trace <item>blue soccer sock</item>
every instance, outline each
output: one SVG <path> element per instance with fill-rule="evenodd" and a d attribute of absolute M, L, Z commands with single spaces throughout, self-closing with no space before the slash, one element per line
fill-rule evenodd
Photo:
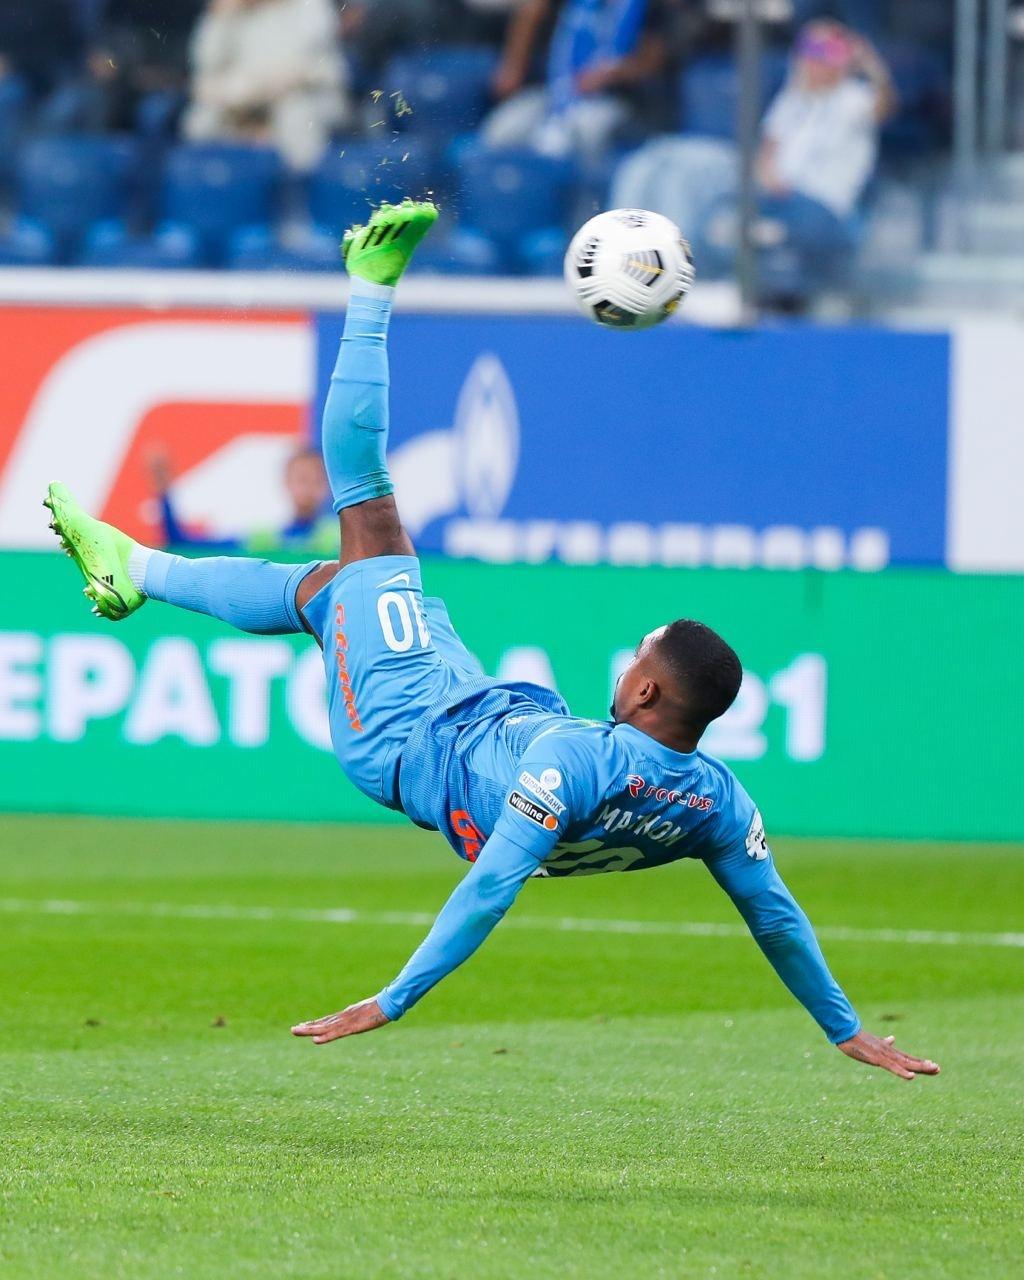
<path fill-rule="evenodd" d="M 133 582 L 147 597 L 217 618 L 243 631 L 259 634 L 286 634 L 304 632 L 295 601 L 298 584 L 319 562 L 299 565 L 230 557 L 203 558 L 194 560 L 136 545 L 129 560 L 128 571 Z"/>
<path fill-rule="evenodd" d="M 389 419 L 387 335 L 394 289 L 352 277 L 343 335 L 324 410 L 322 429 L 322 448 L 336 511 L 393 493 L 393 486 L 386 464 Z"/>

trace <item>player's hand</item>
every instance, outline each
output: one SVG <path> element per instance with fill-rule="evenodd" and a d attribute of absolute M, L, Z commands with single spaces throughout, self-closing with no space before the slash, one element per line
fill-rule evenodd
<path fill-rule="evenodd" d="M 324 1044 L 337 1039 L 374 1030 L 386 1024 L 389 1020 L 383 1013 L 375 998 L 369 998 L 354 1004 L 337 1013 L 298 1024 L 291 1028 L 293 1034 L 302 1037 L 312 1037 L 314 1044 Z"/>
<path fill-rule="evenodd" d="M 879 1067 L 907 1080 L 913 1080 L 917 1074 L 936 1075 L 940 1072 L 939 1065 L 930 1060 L 923 1060 L 903 1052 L 895 1047 L 893 1035 L 881 1038 L 862 1030 L 856 1036 L 836 1046 L 847 1056 L 870 1065 Z"/>

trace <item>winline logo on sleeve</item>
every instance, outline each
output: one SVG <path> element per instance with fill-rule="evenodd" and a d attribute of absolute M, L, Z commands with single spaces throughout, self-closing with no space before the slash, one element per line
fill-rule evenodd
<path fill-rule="evenodd" d="M 538 805 L 514 789 L 508 796 L 507 804 L 515 811 L 548 831 L 553 831 L 557 829 L 557 819 L 554 814 Z"/>

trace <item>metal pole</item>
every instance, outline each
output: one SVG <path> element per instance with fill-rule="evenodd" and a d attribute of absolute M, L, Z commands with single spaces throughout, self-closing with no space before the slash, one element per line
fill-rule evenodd
<path fill-rule="evenodd" d="M 977 105 L 979 0 L 958 0 L 956 14 L 954 87 L 953 153 L 957 176 L 963 181 L 970 178 L 975 163 L 977 147 L 978 115 Z"/>
<path fill-rule="evenodd" d="M 757 216 L 756 159 L 758 147 L 761 106 L 761 32 L 756 0 L 744 0 L 736 32 L 736 59 L 739 88 L 738 115 L 738 137 L 740 168 L 740 222 L 737 261 L 737 274 L 745 322 L 753 322 L 758 314 L 759 294 L 756 250 L 753 241 L 753 227 Z"/>
<path fill-rule="evenodd" d="M 999 154 L 1004 150 L 1007 92 L 1007 56 L 1008 34 L 1007 30 L 1008 8 L 1007 0 L 986 0 L 986 51 L 983 83 L 984 95 L 983 137 L 986 152 L 991 155 Z"/>

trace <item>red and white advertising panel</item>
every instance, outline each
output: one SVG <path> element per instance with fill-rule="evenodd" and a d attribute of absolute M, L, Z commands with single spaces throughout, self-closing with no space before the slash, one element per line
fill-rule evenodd
<path fill-rule="evenodd" d="M 229 315 L 208 312 L 0 308 L 0 349 L 3 353 L 3 377 L 0 381 L 0 546 L 28 548 L 52 546 L 42 499 L 49 481 L 65 480 L 83 505 L 142 539 L 159 537 L 146 460 L 156 450 L 165 451 L 176 479 L 175 494 L 181 516 L 214 536 L 228 536 L 255 527 L 273 527 L 285 512 L 280 465 L 305 427 L 314 379 L 314 341 L 308 315 L 297 313 Z"/>

